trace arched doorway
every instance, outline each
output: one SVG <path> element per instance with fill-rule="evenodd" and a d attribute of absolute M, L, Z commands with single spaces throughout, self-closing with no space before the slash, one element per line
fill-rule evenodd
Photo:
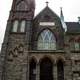
<path fill-rule="evenodd" d="M 58 80 L 64 80 L 64 66 L 62 61 L 60 59 L 57 63 L 57 76 Z"/>
<path fill-rule="evenodd" d="M 53 64 L 49 58 L 45 58 L 41 60 L 40 65 L 40 80 L 53 80 Z"/>
<path fill-rule="evenodd" d="M 36 80 L 36 60 L 35 59 L 31 59 L 29 65 L 29 80 Z"/>

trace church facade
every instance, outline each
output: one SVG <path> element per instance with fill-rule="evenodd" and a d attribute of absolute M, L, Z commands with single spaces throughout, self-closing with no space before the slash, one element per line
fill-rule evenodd
<path fill-rule="evenodd" d="M 61 17 L 60 17 L 53 11 L 48 7 L 48 5 L 35 17 L 34 18 L 35 6 L 35 1 L 33 0 L 13 0 L 12 6 L 6 28 L 4 40 L 2 46 L 0 57 L 0 80 L 80 80 L 80 21 L 78 22 L 66 22 L 64 21 L 64 17 L 61 8 Z"/>

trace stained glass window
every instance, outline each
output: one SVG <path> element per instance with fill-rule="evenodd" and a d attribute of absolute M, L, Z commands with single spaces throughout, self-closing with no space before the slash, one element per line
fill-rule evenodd
<path fill-rule="evenodd" d="M 49 30 L 47 29 L 43 31 L 40 35 L 38 39 L 38 50 L 56 50 L 56 40 L 54 34 Z"/>
<path fill-rule="evenodd" d="M 13 27 L 12 32 L 17 32 L 19 22 L 17 21 L 19 20 L 15 20 L 13 23 Z"/>

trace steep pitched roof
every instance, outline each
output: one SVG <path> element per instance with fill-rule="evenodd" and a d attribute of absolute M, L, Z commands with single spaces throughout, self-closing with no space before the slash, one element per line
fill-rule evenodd
<path fill-rule="evenodd" d="M 80 26 L 79 22 L 66 22 L 67 28 L 67 33 L 71 33 L 75 34 L 80 33 Z"/>
<path fill-rule="evenodd" d="M 41 16 L 45 14 L 49 14 L 53 16 L 52 17 L 60 18 L 59 17 L 55 12 L 53 12 L 47 5 L 35 18 L 35 19 L 40 17 Z"/>

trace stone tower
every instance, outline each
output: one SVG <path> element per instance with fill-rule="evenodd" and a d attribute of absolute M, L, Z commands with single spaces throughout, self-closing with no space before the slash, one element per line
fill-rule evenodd
<path fill-rule="evenodd" d="M 13 0 L 12 8 L 10 12 L 10 15 L 8 20 L 3 43 L 0 56 L 0 80 L 80 80 L 80 22 L 65 22 L 64 19 L 63 13 L 61 7 L 61 17 L 58 16 L 55 12 L 50 9 L 47 1 L 47 6 L 35 17 L 34 18 L 35 6 L 35 1 L 33 0 Z"/>
<path fill-rule="evenodd" d="M 25 79 L 29 77 L 25 75 L 29 74 L 28 73 L 28 69 L 27 71 L 28 67 L 27 64 L 28 59 L 27 55 L 28 57 L 28 52 L 30 48 L 31 44 L 31 36 L 30 38 L 32 31 L 32 21 L 34 17 L 35 7 L 35 1 L 33 0 L 13 0 L 12 7 L 12 9 L 11 9 L 9 18 L 7 22 L 7 24 L 4 40 L 2 47 L 2 49 L 0 59 L 0 80 L 26 80 L 28 79 Z"/>

